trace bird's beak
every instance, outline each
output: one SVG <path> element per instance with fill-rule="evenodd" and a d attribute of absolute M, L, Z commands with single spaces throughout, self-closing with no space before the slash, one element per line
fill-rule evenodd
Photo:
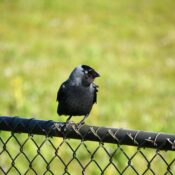
<path fill-rule="evenodd" d="M 101 76 L 100 75 L 100 74 L 95 71 L 93 71 L 92 75 L 94 79 Z"/>

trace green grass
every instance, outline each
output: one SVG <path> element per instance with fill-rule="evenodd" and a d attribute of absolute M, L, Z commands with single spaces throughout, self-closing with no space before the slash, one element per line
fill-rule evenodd
<path fill-rule="evenodd" d="M 174 133 L 175 113 L 175 36 L 174 27 L 175 21 L 174 4 L 173 0 L 162 1 L 156 0 L 141 1 L 137 0 L 133 1 L 107 1 L 103 0 L 85 1 L 78 0 L 72 3 L 70 0 L 60 1 L 47 0 L 29 1 L 20 0 L 12 1 L 6 1 L 0 0 L 0 12 L 1 16 L 0 27 L 0 115 L 7 115 L 29 117 L 33 117 L 46 120 L 51 119 L 57 121 L 65 121 L 67 118 L 57 116 L 56 111 L 56 93 L 61 83 L 67 78 L 74 67 L 80 64 L 87 64 L 95 68 L 102 75 L 96 82 L 100 87 L 98 97 L 98 103 L 94 107 L 86 123 L 92 125 L 110 126 L 112 127 L 136 129 L 149 131 Z M 81 118 L 74 118 L 76 122 Z"/>

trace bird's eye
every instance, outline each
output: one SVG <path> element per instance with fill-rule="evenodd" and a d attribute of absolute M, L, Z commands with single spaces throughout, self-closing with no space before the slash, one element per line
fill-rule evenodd
<path fill-rule="evenodd" d="M 88 74 L 88 71 L 84 71 L 85 74 Z"/>

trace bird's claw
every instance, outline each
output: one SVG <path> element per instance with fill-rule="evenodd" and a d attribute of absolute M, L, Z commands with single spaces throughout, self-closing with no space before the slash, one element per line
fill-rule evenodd
<path fill-rule="evenodd" d="M 79 122 L 76 126 L 77 131 L 78 130 L 86 123 L 83 121 L 81 122 Z"/>
<path fill-rule="evenodd" d="M 75 123 L 72 121 L 66 121 L 65 125 L 67 128 L 70 124 L 71 125 Z"/>
<path fill-rule="evenodd" d="M 73 125 L 75 123 L 72 121 L 66 121 L 64 125 L 63 126 L 64 131 L 66 131 L 66 128 L 69 126 Z"/>

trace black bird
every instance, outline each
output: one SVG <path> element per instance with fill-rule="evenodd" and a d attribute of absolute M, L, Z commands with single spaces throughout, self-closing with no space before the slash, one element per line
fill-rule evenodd
<path fill-rule="evenodd" d="M 57 101 L 59 102 L 57 110 L 58 115 L 69 115 L 69 117 L 66 121 L 67 124 L 70 120 L 72 116 L 79 116 L 84 115 L 84 118 L 80 121 L 78 125 L 83 125 L 84 121 L 88 116 L 92 108 L 93 104 L 97 102 L 97 98 L 98 86 L 93 83 L 95 78 L 100 76 L 94 69 L 86 65 L 83 65 L 76 67 L 72 72 L 69 77 L 65 82 L 63 82 L 58 91 L 57 96 Z"/>

